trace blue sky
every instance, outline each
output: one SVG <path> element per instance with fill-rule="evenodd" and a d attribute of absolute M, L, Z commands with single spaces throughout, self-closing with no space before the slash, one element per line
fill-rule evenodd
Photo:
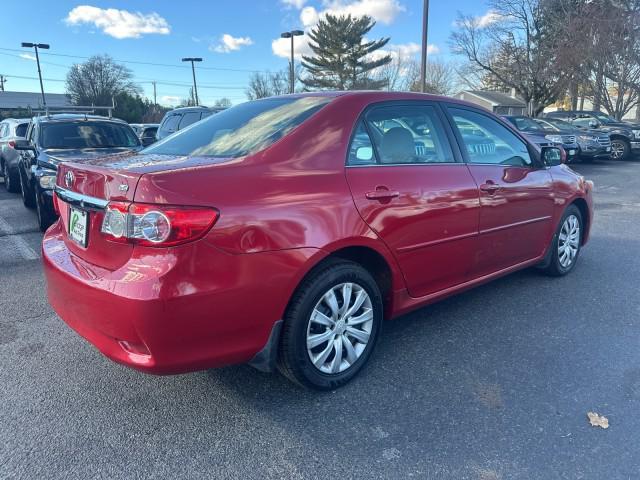
<path fill-rule="evenodd" d="M 278 41 L 280 32 L 294 28 L 310 29 L 325 11 L 371 14 L 378 22 L 371 34 L 371 38 L 390 37 L 391 49 L 401 49 L 411 55 L 420 55 L 422 0 L 189 0 L 171 1 L 114 0 L 81 2 L 64 0 L 40 0 L 26 3 L 16 0 L 3 0 L 0 34 L 0 73 L 9 77 L 5 89 L 15 91 L 39 91 L 38 80 L 15 77 L 37 77 L 36 65 L 32 58 L 33 52 L 19 47 L 22 41 L 50 43 L 51 49 L 41 57 L 46 92 L 64 93 L 64 79 L 69 66 L 92 55 L 106 53 L 121 61 L 132 61 L 128 65 L 147 97 L 152 97 L 152 80 L 157 81 L 158 103 L 171 104 L 188 95 L 191 73 L 179 60 L 185 56 L 201 56 L 204 60 L 197 72 L 201 103 L 209 104 L 221 97 L 229 97 L 234 104 L 246 100 L 245 90 L 251 71 L 275 71 L 287 67 L 288 44 Z M 430 0 L 429 42 L 433 58 L 449 58 L 448 39 L 458 11 L 480 17 L 490 13 L 484 0 Z M 305 40 L 300 40 L 297 51 L 303 53 Z"/>

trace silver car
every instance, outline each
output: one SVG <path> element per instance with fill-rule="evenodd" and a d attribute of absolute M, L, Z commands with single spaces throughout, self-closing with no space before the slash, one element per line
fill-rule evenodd
<path fill-rule="evenodd" d="M 20 187 L 18 167 L 19 153 L 13 147 L 13 142 L 17 139 L 25 137 L 30 120 L 28 119 L 7 119 L 0 122 L 0 176 L 4 176 L 4 184 L 6 189 L 10 192 L 16 192 L 20 191 Z"/>

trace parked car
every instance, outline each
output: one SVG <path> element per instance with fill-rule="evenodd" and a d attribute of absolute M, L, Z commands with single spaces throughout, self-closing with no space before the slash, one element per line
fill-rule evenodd
<path fill-rule="evenodd" d="M 58 217 L 53 200 L 53 191 L 57 170 L 60 164 L 72 158 L 76 161 L 111 154 L 126 155 L 141 149 L 142 145 L 135 133 L 127 123 L 121 120 L 98 116 L 79 114 L 56 114 L 54 115 L 34 117 L 28 127 L 25 139 L 16 140 L 14 148 L 21 151 L 18 166 L 19 177 L 24 205 L 30 208 L 36 208 L 38 222 L 41 230 L 45 231 Z"/>
<path fill-rule="evenodd" d="M 510 122 L 515 128 L 524 133 L 530 135 L 540 138 L 540 140 L 534 139 L 534 141 L 549 142 L 562 146 L 567 155 L 567 162 L 572 162 L 577 156 L 579 152 L 579 145 L 577 142 L 577 136 L 574 132 L 568 133 L 559 132 L 556 128 L 548 128 L 538 123 L 532 118 L 524 116 L 503 116 L 503 118 Z"/>
<path fill-rule="evenodd" d="M 611 158 L 611 139 L 608 133 L 595 129 L 581 129 L 563 120 L 552 118 L 539 118 L 534 120 L 548 130 L 555 129 L 560 135 L 575 135 L 579 148 L 578 157 L 584 161 L 590 161 L 596 158 Z"/>
<path fill-rule="evenodd" d="M 143 146 L 148 146 L 156 141 L 156 136 L 159 124 L 129 124 L 133 129 L 140 140 Z"/>
<path fill-rule="evenodd" d="M 378 339 L 382 321 L 522 268 L 536 266 L 552 275 L 565 275 L 575 267 L 581 247 L 587 242 L 592 221 L 592 183 L 562 164 L 560 148 L 535 146 L 510 125 L 487 111 L 462 101 L 414 93 L 386 92 L 325 92 L 280 96 L 239 104 L 126 158 L 110 157 L 60 165 L 55 188 L 61 218 L 43 237 L 43 258 L 50 303 L 63 320 L 112 360 L 149 373 L 171 374 L 246 362 L 268 372 L 275 367 L 299 384 L 320 389 L 335 389 L 353 378 L 368 361 Z M 494 148 L 470 148 L 459 126 L 475 137 L 489 138 Z"/>
<path fill-rule="evenodd" d="M 14 148 L 16 140 L 24 137 L 29 123 L 29 119 L 7 119 L 0 122 L 0 176 L 4 177 L 4 184 L 7 191 L 12 192 L 18 192 L 20 187 L 18 175 L 18 163 L 19 153 Z"/>
<path fill-rule="evenodd" d="M 608 133 L 611 139 L 611 157 L 616 160 L 624 160 L 629 158 L 634 153 L 640 153 L 640 124 L 623 121 L 619 121 L 608 115 L 597 111 L 559 111 L 546 113 L 545 118 L 553 118 L 567 121 L 576 126 L 585 129 L 596 129 Z"/>
<path fill-rule="evenodd" d="M 195 106 L 191 107 L 185 107 L 177 108 L 166 113 L 161 122 L 156 134 L 157 140 L 161 140 L 167 136 L 209 116 L 224 110 L 224 108 L 211 108 L 200 106 Z"/>

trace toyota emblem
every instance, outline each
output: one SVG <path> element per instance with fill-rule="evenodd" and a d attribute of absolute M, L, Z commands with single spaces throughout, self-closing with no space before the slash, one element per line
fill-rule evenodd
<path fill-rule="evenodd" d="M 65 185 L 69 188 L 71 188 L 73 184 L 74 180 L 74 175 L 72 171 L 67 171 L 64 177 L 65 183 Z"/>

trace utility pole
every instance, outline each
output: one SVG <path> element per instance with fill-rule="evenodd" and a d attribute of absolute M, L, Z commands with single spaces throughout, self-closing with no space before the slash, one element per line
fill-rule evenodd
<path fill-rule="evenodd" d="M 153 92 L 154 104 L 154 108 L 157 104 L 156 91 L 156 81 L 152 81 L 151 83 L 153 84 Z"/>
<path fill-rule="evenodd" d="M 290 93 L 295 93 L 295 80 L 294 57 L 294 36 L 300 36 L 304 35 L 304 32 L 300 30 L 294 30 L 282 33 L 281 38 L 291 38 L 291 47 L 290 70 Z"/>
<path fill-rule="evenodd" d="M 21 46 L 25 48 L 34 48 L 35 50 L 36 59 L 39 78 L 41 90 L 43 107 L 46 111 L 46 102 L 43 85 L 41 70 L 40 66 L 38 49 L 49 49 L 51 45 L 47 44 L 41 44 L 26 42 L 22 42 Z"/>
<path fill-rule="evenodd" d="M 423 21 L 422 44 L 421 69 L 421 92 L 424 93 L 426 92 L 426 72 L 427 66 L 428 34 L 428 26 L 429 4 L 429 0 L 424 0 L 423 13 Z"/>
<path fill-rule="evenodd" d="M 183 62 L 191 62 L 193 79 L 193 99 L 196 106 L 200 105 L 199 104 L 196 81 L 194 62 L 202 62 L 202 58 L 196 57 L 187 57 L 182 59 Z"/>
<path fill-rule="evenodd" d="M 1 74 L 0 75 L 0 91 L 4 92 L 5 90 L 4 85 L 7 80 L 5 76 Z"/>

